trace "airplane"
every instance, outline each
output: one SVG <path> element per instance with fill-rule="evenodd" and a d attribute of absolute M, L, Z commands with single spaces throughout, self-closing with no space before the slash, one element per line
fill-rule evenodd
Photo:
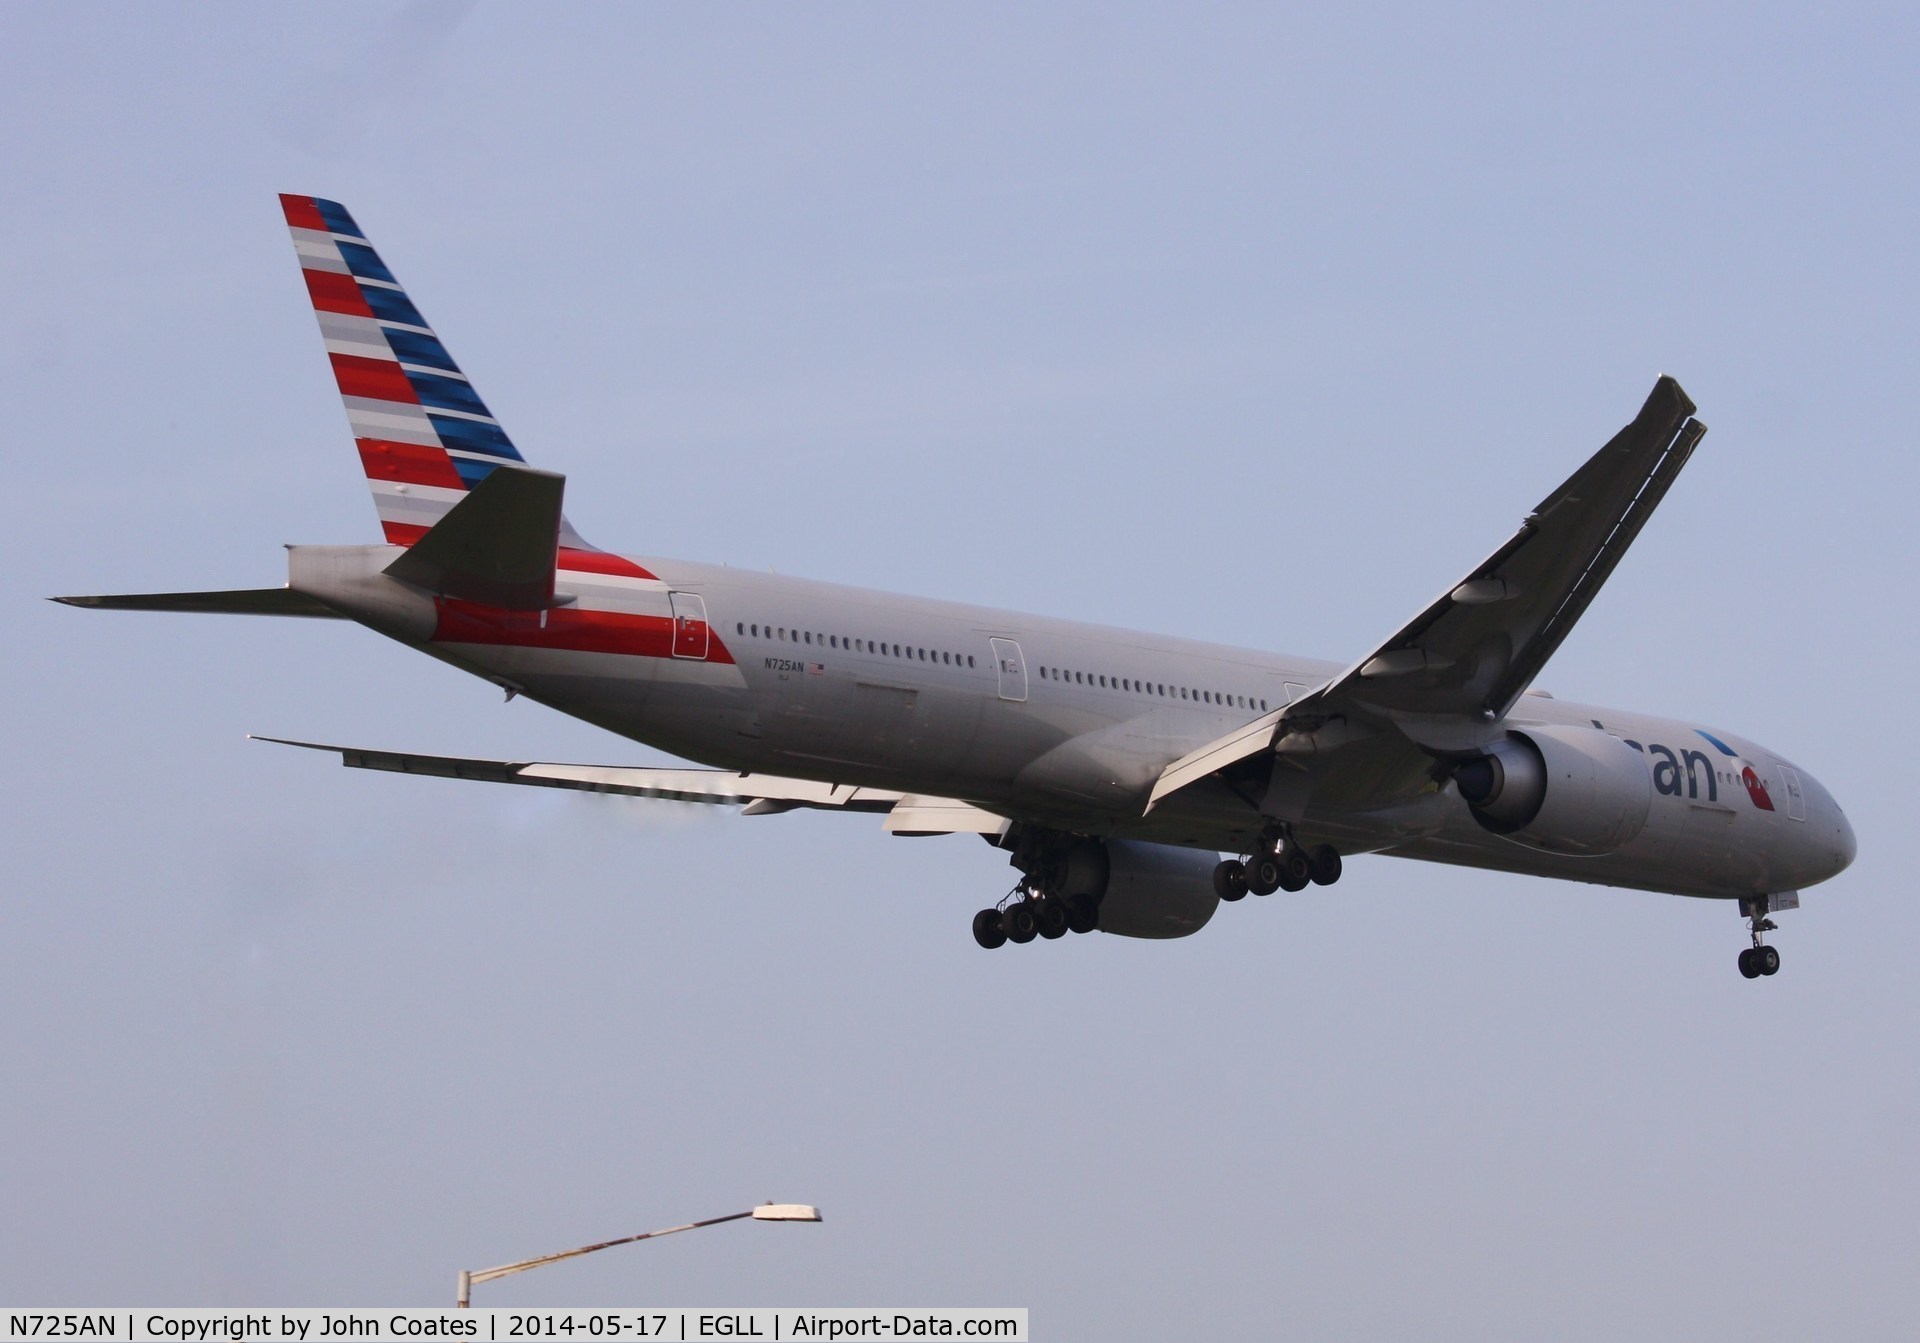
<path fill-rule="evenodd" d="M 1560 701 L 1532 684 L 1640 532 L 1706 431 L 1680 384 L 1662 375 L 1635 418 L 1527 515 L 1517 532 L 1372 650 L 1344 664 L 677 560 L 611 553 L 586 542 L 563 513 L 564 475 L 530 467 L 343 205 L 311 196 L 282 195 L 283 211 L 384 535 L 384 544 L 288 547 L 288 581 L 281 588 L 54 598 L 81 607 L 348 619 L 524 697 L 700 766 L 636 767 L 468 759 L 299 742 L 355 768 L 736 806 L 749 816 L 801 809 L 874 815 L 898 835 L 979 834 L 1020 874 L 1006 896 L 973 916 L 972 935 L 984 949 L 1094 931 L 1152 939 L 1197 933 L 1225 902 L 1337 882 L 1349 856 L 1378 854 L 1738 903 L 1749 936 L 1736 964 L 1749 980 L 1778 972 L 1772 915 L 1851 864 L 1856 838 L 1835 799 L 1808 771 L 1749 738 L 1683 720 Z"/>

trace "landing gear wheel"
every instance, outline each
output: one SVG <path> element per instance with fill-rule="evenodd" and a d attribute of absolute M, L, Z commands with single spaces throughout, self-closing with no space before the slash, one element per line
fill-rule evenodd
<path fill-rule="evenodd" d="M 1338 881 L 1342 873 L 1342 861 L 1338 851 L 1329 845 L 1320 845 L 1313 850 L 1309 859 L 1310 866 L 1309 877 L 1314 885 L 1329 886 Z"/>
<path fill-rule="evenodd" d="M 1310 883 L 1312 866 L 1307 856 L 1296 847 L 1291 847 L 1278 860 L 1281 870 L 1280 888 L 1290 893 L 1302 890 Z"/>
<path fill-rule="evenodd" d="M 1076 895 L 1067 898 L 1066 903 L 1069 930 L 1077 934 L 1092 932 L 1098 925 L 1098 907 L 1091 897 L 1084 895 Z"/>
<path fill-rule="evenodd" d="M 972 933 L 978 945 L 985 949 L 995 949 L 1007 942 L 1007 935 L 1003 928 L 1000 910 L 990 908 L 979 911 L 973 918 Z"/>
<path fill-rule="evenodd" d="M 1754 959 L 1760 975 L 1770 976 L 1778 972 L 1780 965 L 1780 956 L 1777 948 L 1767 945 L 1754 949 Z"/>
<path fill-rule="evenodd" d="M 1050 897 L 1035 902 L 1034 913 L 1037 929 L 1040 936 L 1049 940 L 1055 940 L 1065 935 L 1069 928 L 1069 917 L 1062 900 Z"/>
<path fill-rule="evenodd" d="M 1742 976 L 1749 979 L 1757 978 L 1763 973 L 1758 960 L 1758 948 L 1747 948 L 1740 952 L 1737 961 L 1738 967 Z"/>
<path fill-rule="evenodd" d="M 1001 911 L 1001 925 L 1007 940 L 1016 944 L 1026 944 L 1034 939 L 1038 931 L 1034 912 L 1030 902 L 1022 901 L 1010 905 Z"/>
<path fill-rule="evenodd" d="M 1270 895 L 1281 887 L 1284 876 L 1284 868 L 1281 860 L 1274 854 L 1262 854 L 1256 856 L 1247 874 L 1248 889 L 1257 896 Z"/>
<path fill-rule="evenodd" d="M 1213 870 L 1213 886 L 1220 899 L 1229 902 L 1238 901 L 1246 895 L 1249 889 L 1249 879 L 1245 864 L 1236 859 L 1228 859 L 1219 863 Z"/>

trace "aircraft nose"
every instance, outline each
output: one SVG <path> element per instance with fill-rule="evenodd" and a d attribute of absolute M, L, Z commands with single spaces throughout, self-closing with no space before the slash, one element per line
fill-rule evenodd
<path fill-rule="evenodd" d="M 1808 837 L 1819 844 L 1820 876 L 1815 880 L 1824 880 L 1837 875 L 1851 865 L 1857 854 L 1857 841 L 1850 823 L 1833 797 L 1821 784 L 1814 780 L 1811 789 L 1817 802 L 1809 820 L 1818 819 L 1818 832 Z"/>
<path fill-rule="evenodd" d="M 1857 842 L 1852 826 L 1836 804 L 1832 810 L 1836 824 L 1836 860 L 1835 875 L 1851 865 L 1857 855 Z"/>

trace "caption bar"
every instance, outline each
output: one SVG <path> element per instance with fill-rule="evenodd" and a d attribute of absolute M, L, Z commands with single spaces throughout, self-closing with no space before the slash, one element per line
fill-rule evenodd
<path fill-rule="evenodd" d="M 5 1339 L 129 1340 L 133 1343 L 247 1343 L 250 1339 L 316 1343 L 344 1339 L 397 1340 L 451 1338 L 517 1343 L 521 1340 L 665 1340 L 682 1343 L 698 1340 L 756 1340 L 760 1343 L 841 1343 L 846 1340 L 983 1339 L 1028 1343 L 1027 1309 L 730 1309 L 515 1310 L 491 1308 L 432 1310 L 266 1310 L 172 1309 L 4 1312 Z"/>

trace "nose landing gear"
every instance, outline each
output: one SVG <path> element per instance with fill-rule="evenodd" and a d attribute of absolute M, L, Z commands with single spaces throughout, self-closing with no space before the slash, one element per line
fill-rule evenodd
<path fill-rule="evenodd" d="M 1741 951 L 1737 959 L 1738 968 L 1743 977 L 1751 979 L 1776 974 L 1780 966 L 1780 954 L 1776 948 L 1766 944 L 1763 934 L 1777 930 L 1777 926 L 1768 916 L 1770 900 L 1766 895 L 1753 900 L 1741 900 L 1740 907 L 1749 924 L 1751 946 Z"/>

